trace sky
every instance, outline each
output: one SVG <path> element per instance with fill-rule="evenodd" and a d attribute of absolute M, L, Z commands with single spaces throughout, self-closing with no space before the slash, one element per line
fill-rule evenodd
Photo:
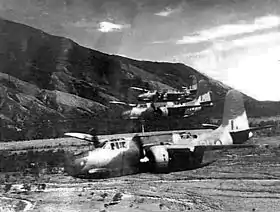
<path fill-rule="evenodd" d="M 51 34 L 67 37 L 84 46 L 111 54 L 117 54 L 135 59 L 157 61 L 178 62 L 186 64 L 211 77 L 221 81 L 259 100 L 280 100 L 280 0 L 0 0 L 0 17 L 32 26 L 43 30 Z"/>

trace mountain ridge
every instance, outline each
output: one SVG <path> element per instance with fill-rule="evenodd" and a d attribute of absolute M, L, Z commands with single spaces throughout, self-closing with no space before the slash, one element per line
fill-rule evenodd
<path fill-rule="evenodd" d="M 119 106 L 110 106 L 109 101 L 115 100 L 132 102 L 136 101 L 136 93 L 128 88 L 134 86 L 156 89 L 175 89 L 191 84 L 192 80 L 190 76 L 195 75 L 198 80 L 203 79 L 208 82 L 214 94 L 216 105 L 210 112 L 211 116 L 216 117 L 221 116 L 224 96 L 230 87 L 197 71 L 190 67 L 180 63 L 141 61 L 104 53 L 81 46 L 77 43 L 67 38 L 51 35 L 26 25 L 21 24 L 6 20 L 0 18 L 0 101 L 1 141 L 10 140 L 29 139 L 61 136 L 65 132 L 70 130 L 81 131 L 87 131 L 92 127 L 96 128 L 98 133 L 130 132 L 139 130 L 134 122 L 121 120 L 119 115 L 124 108 Z M 260 102 L 245 95 L 246 104 L 250 115 L 278 115 L 280 106 L 279 102 Z M 165 124 L 178 127 L 188 126 L 190 120 L 171 120 L 167 119 Z M 166 129 L 160 125 L 159 129 Z M 210 115 L 206 114 L 201 119 Z M 200 120 L 200 115 L 195 117 Z M 263 111 L 268 108 L 268 112 Z"/>

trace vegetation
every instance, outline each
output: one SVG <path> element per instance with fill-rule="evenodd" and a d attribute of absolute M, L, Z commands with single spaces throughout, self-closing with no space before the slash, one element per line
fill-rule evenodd
<path fill-rule="evenodd" d="M 58 167 L 63 167 L 65 158 L 66 151 L 62 150 L 37 151 L 29 150 L 30 151 L 18 152 L 1 152 L 0 157 L 0 172 L 15 172 L 28 173 L 32 173 L 35 175 L 39 175 L 42 170 L 45 170 L 45 173 L 51 173 Z"/>
<path fill-rule="evenodd" d="M 141 131 L 141 122 L 120 120 L 120 114 L 125 108 L 121 106 L 111 106 L 108 101 L 115 100 L 135 102 L 137 93 L 128 87 L 135 86 L 153 89 L 160 89 L 171 88 L 178 89 L 191 83 L 193 74 L 198 80 L 203 79 L 208 82 L 213 93 L 215 105 L 212 109 L 191 119 L 174 119 L 152 120 L 145 123 L 147 131 L 177 129 L 197 127 L 202 123 L 208 122 L 210 118 L 221 118 L 225 94 L 230 88 L 222 83 L 210 78 L 190 67 L 182 64 L 158 62 L 140 61 L 113 55 L 109 55 L 83 47 L 68 39 L 61 37 L 53 36 L 28 26 L 0 19 L 1 28 L 0 41 L 1 54 L 0 79 L 0 141 L 24 140 L 60 137 L 64 132 L 71 131 L 87 132 L 90 128 L 95 128 L 98 134 L 106 134 Z M 263 116 L 275 116 L 280 114 L 280 102 L 259 102 L 245 95 L 246 105 L 248 112 L 248 116 L 258 117 Z"/>

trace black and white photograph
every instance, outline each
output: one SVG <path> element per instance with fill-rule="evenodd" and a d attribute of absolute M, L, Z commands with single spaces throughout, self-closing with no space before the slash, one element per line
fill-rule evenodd
<path fill-rule="evenodd" d="M 0 212 L 148 212 L 213 211 L 276 212 L 280 209 L 280 0 L 0 0 Z"/>

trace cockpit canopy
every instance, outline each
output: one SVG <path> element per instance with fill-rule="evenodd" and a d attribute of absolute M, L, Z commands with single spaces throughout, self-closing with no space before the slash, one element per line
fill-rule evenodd
<path fill-rule="evenodd" d="M 138 103 L 137 108 L 147 108 L 147 105 L 145 104 L 139 104 Z"/>
<path fill-rule="evenodd" d="M 109 149 L 114 150 L 119 149 L 123 149 L 128 147 L 128 139 L 122 138 L 115 138 L 107 140 L 105 145 L 102 147 L 105 149 Z"/>

